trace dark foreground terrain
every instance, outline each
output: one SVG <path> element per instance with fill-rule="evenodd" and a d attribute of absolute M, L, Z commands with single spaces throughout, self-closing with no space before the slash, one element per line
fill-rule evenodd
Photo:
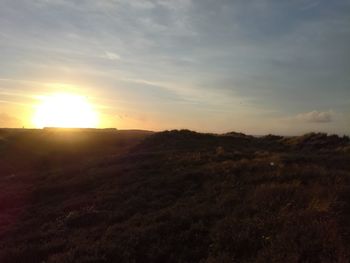
<path fill-rule="evenodd" d="M 15 262 L 87 262 L 91 263 L 114 262 L 290 262 L 350 262 L 350 149 L 349 138 L 319 134 L 309 134 L 299 137 L 284 138 L 276 136 L 267 136 L 258 138 L 236 133 L 221 135 L 200 134 L 188 131 L 176 131 L 157 133 L 136 131 L 88 130 L 17 130 L 1 129 L 0 134 L 0 263 Z"/>

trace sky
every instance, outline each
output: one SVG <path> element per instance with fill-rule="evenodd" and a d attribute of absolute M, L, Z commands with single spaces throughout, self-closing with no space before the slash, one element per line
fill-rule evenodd
<path fill-rule="evenodd" d="M 32 117 L 42 97 L 53 93 L 66 92 L 82 95 L 88 99 L 100 116 L 100 127 L 115 127 L 121 129 L 139 129 L 158 130 L 187 128 L 198 131 L 220 133 L 234 131 L 257 135 L 268 134 L 296 135 L 313 131 L 350 135 L 350 0 L 279 0 L 98 0 L 0 0 L 0 127 L 33 127 Z"/>

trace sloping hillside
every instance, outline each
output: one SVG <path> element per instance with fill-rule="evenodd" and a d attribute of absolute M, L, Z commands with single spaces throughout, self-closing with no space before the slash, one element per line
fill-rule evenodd
<path fill-rule="evenodd" d="M 61 133 L 48 136 L 41 131 L 28 131 L 27 135 L 2 134 L 1 144 L 2 164 L 11 164 L 1 170 L 0 185 L 0 262 L 222 262 L 348 262 L 350 258 L 350 165 L 349 138 L 319 134 L 313 134 L 302 137 L 284 138 L 272 135 L 259 138 L 233 133 L 222 135 L 202 134 L 184 130 L 155 133 L 122 134 L 114 133 L 108 138 L 102 134 L 88 135 L 82 144 L 77 142 L 83 139 L 79 136 L 63 138 Z"/>

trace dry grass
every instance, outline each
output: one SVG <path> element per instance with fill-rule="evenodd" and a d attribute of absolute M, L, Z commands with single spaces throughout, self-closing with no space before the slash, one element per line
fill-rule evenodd
<path fill-rule="evenodd" d="M 349 138 L 314 134 L 287 139 L 272 135 L 260 138 L 233 133 L 222 136 L 184 131 L 176 131 L 153 134 L 112 132 L 103 134 L 82 132 L 74 135 L 33 131 L 22 132 L 5 130 L 0 132 L 1 175 L 0 180 L 0 262 L 187 262 L 348 262 L 350 247 L 350 157 L 348 152 L 341 150 L 349 147 Z"/>

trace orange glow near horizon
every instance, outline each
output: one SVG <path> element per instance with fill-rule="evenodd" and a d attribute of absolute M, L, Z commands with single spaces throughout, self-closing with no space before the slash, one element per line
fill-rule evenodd
<path fill-rule="evenodd" d="M 97 128 L 99 125 L 99 119 L 97 113 L 92 106 L 85 97 L 78 95 L 66 93 L 60 93 L 47 96 L 41 97 L 41 103 L 36 107 L 36 111 L 33 117 L 33 123 L 37 128 L 50 127 L 75 128 Z"/>

